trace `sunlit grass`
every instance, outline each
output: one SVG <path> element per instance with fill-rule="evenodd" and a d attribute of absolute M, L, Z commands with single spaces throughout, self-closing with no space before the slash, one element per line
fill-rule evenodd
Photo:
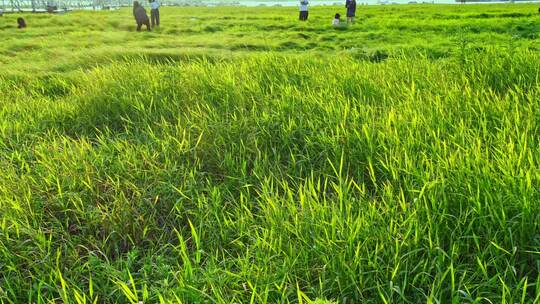
<path fill-rule="evenodd" d="M 443 6 L 444 12 L 428 7 L 407 8 L 365 8 L 398 45 L 379 41 L 375 35 L 365 43 L 372 47 L 349 48 L 344 45 L 366 37 L 361 24 L 348 31 L 336 31 L 315 21 L 331 8 L 317 9 L 311 22 L 303 26 L 288 18 L 288 9 L 250 9 L 268 19 L 262 23 L 234 13 L 234 9 L 175 9 L 179 24 L 194 14 L 233 30 L 245 19 L 253 28 L 206 35 L 202 27 L 177 40 L 199 42 L 202 46 L 184 45 L 176 49 L 165 25 L 158 33 L 132 33 L 133 27 L 122 11 L 97 16 L 120 20 L 117 31 L 88 29 L 88 38 L 79 33 L 81 50 L 72 35 L 58 43 L 58 49 L 43 47 L 53 42 L 45 34 L 48 24 L 89 22 L 91 14 L 76 13 L 63 16 L 37 16 L 44 27 L 17 33 L 1 46 L 0 55 L 15 52 L 0 80 L 0 302 L 13 303 L 393 303 L 531 303 L 540 299 L 540 242 L 538 225 L 540 190 L 540 56 L 534 48 L 539 40 L 516 36 L 510 32 L 487 34 L 504 20 L 517 18 L 527 25 L 538 17 L 526 14 L 525 6 L 487 6 L 484 13 L 477 7 Z M 486 22 L 478 33 L 464 31 L 446 36 L 434 32 L 435 44 L 420 44 L 418 35 L 409 32 L 400 37 L 383 21 L 389 11 L 408 19 L 431 17 L 433 26 L 463 22 Z M 258 27 L 274 20 L 297 29 L 318 45 L 297 54 L 298 33 L 293 38 L 267 28 L 266 43 Z M 156 38 L 157 48 L 132 47 L 140 40 Z M 262 50 L 233 47 L 239 45 L 282 45 Z M 47 57 L 61 49 L 65 56 Z M 118 34 L 113 45 L 103 42 Z M 247 35 L 228 41 L 227 35 Z"/>

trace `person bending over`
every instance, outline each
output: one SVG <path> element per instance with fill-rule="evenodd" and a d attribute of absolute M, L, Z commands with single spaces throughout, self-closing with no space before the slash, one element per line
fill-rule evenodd
<path fill-rule="evenodd" d="M 18 29 L 26 28 L 26 26 L 27 26 L 25 21 L 22 17 L 18 17 L 17 20 L 18 25 Z"/>
<path fill-rule="evenodd" d="M 341 18 L 340 20 L 341 15 L 338 13 L 336 13 L 334 18 L 332 22 L 332 25 L 335 26 L 339 26 L 341 22 Z"/>
<path fill-rule="evenodd" d="M 142 5 L 140 5 L 138 1 L 134 1 L 133 6 L 133 13 L 135 20 L 137 24 L 137 31 L 140 31 L 143 24 L 146 25 L 147 31 L 151 30 L 148 16 L 147 15 L 146 11 Z"/>

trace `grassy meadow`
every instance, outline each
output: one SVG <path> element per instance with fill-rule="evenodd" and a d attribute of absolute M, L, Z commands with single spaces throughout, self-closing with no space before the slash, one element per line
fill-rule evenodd
<path fill-rule="evenodd" d="M 358 6 L 358 23 L 340 30 L 330 26 L 333 15 L 343 7 L 312 7 L 308 22 L 298 22 L 296 8 L 161 8 L 162 27 L 152 32 L 136 32 L 130 9 L 106 12 L 72 12 L 60 15 L 24 15 L 29 28 L 16 30 L 16 13 L 0 16 L 0 303 L 534 303 L 540 301 L 540 17 L 536 4 L 462 5 Z"/>

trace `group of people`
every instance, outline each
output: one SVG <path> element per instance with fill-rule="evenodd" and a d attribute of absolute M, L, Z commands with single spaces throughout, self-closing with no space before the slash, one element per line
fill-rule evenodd
<path fill-rule="evenodd" d="M 144 7 L 137 1 L 133 1 L 133 15 L 137 24 L 137 31 L 140 31 L 144 24 L 146 27 L 147 31 L 151 31 L 152 28 L 159 27 L 160 23 L 160 15 L 159 10 L 160 4 L 159 0 L 149 0 L 151 11 L 151 17 L 149 18 Z M 356 0 L 346 0 L 346 14 L 347 20 L 346 24 L 353 24 L 356 13 Z M 299 11 L 300 11 L 299 20 L 304 21 L 308 20 L 308 12 L 309 0 L 300 0 Z M 340 26 L 343 24 L 341 20 L 341 14 L 336 13 L 332 22 L 332 26 Z M 21 16 L 17 20 L 19 30 L 26 27 L 26 22 Z M 0 9 L 0 15 L 1 17 L 4 11 Z M 540 7 L 538 11 L 540 14 Z"/>
<path fill-rule="evenodd" d="M 137 31 L 141 30 L 142 25 L 146 26 L 147 31 L 151 31 L 152 28 L 159 27 L 160 23 L 160 17 L 159 10 L 160 4 L 159 0 L 151 0 L 149 1 L 151 9 L 151 15 L 150 19 L 149 19 L 145 9 L 138 1 L 134 1 L 133 6 L 133 13 L 135 20 L 137 24 Z"/>
<path fill-rule="evenodd" d="M 157 25 L 159 28 L 160 20 L 159 8 L 160 6 L 159 0 L 149 0 L 151 11 L 151 16 L 149 19 L 144 7 L 137 1 L 133 1 L 133 15 L 137 24 L 137 31 L 140 31 L 143 25 L 145 25 L 148 32 Z M 347 24 L 353 24 L 356 13 L 356 0 L 347 0 L 345 5 L 346 9 Z M 304 21 L 308 20 L 308 12 L 309 0 L 300 0 L 299 12 L 300 10 L 299 20 Z M 342 25 L 340 13 L 336 13 L 332 22 L 333 27 Z"/>
<path fill-rule="evenodd" d="M 347 24 L 353 24 L 356 13 L 356 0 L 346 0 L 346 5 L 345 3 L 346 10 Z M 308 18 L 308 6 L 309 4 L 308 0 L 300 0 L 299 11 L 299 21 L 306 21 Z M 341 15 L 338 13 L 336 13 L 331 25 L 338 26 L 342 24 L 341 19 Z"/>

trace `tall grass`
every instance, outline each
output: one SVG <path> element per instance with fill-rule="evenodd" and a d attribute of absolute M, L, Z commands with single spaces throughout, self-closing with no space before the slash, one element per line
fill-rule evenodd
<path fill-rule="evenodd" d="M 360 7 L 360 23 L 340 31 L 333 30 L 328 23 L 338 7 L 313 8 L 308 23 L 297 23 L 295 8 L 164 8 L 162 28 L 152 33 L 135 33 L 129 11 L 26 16 L 29 27 L 23 31 L 12 29 L 16 15 L 0 17 L 3 38 L 0 49 L 0 303 L 366 303 L 534 303 L 540 300 L 540 232 L 539 224 L 540 176 L 540 60 L 536 7 L 529 5 Z"/>
<path fill-rule="evenodd" d="M 207 61 L 203 59 L 181 63 L 157 64 L 138 59 L 115 63 L 75 75 L 2 79 L 0 159 L 1 169 L 0 299 L 5 303 L 45 302 L 192 303 L 312 303 L 315 299 L 345 303 L 483 303 L 529 303 L 539 300 L 539 174 L 540 55 L 521 49 L 510 55 L 494 51 L 486 56 L 468 55 L 465 66 L 461 60 L 435 61 L 429 59 L 391 58 L 375 64 L 346 55 L 331 61 L 313 56 L 296 57 L 268 54 L 236 61 Z"/>

